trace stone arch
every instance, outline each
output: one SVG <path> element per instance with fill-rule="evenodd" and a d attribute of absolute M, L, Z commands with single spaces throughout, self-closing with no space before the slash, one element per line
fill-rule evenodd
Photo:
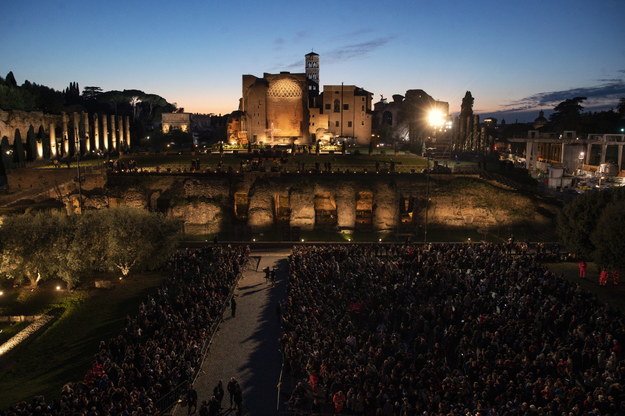
<path fill-rule="evenodd" d="M 12 147 L 9 143 L 9 140 L 7 136 L 3 136 L 0 142 L 0 147 L 1 155 L 4 167 L 8 169 L 12 167 Z"/>
<path fill-rule="evenodd" d="M 49 134 L 46 134 L 44 126 L 40 125 L 37 132 L 36 137 L 37 148 L 38 158 L 42 158 L 46 160 L 50 159 L 51 155 L 50 144 L 50 138 Z"/>
<path fill-rule="evenodd" d="M 55 126 L 56 150 L 56 154 L 58 158 L 62 157 L 64 153 L 63 144 L 63 130 L 62 126 Z"/>
<path fill-rule="evenodd" d="M 19 129 L 15 129 L 13 144 L 13 156 L 12 160 L 15 167 L 25 167 L 25 151 L 21 136 Z"/>
<path fill-rule="evenodd" d="M 314 198 L 315 220 L 315 225 L 321 227 L 330 227 L 337 226 L 337 213 L 336 202 L 331 193 L 329 192 L 318 192 Z"/>
<path fill-rule="evenodd" d="M 27 162 L 31 162 L 35 160 L 36 156 L 36 142 L 35 133 L 33 125 L 30 125 L 26 137 L 26 146 L 25 144 L 26 160 Z"/>
<path fill-rule="evenodd" d="M 74 118 L 70 118 L 68 121 L 67 132 L 67 138 L 68 144 L 67 142 L 68 151 L 66 155 L 63 156 L 67 157 L 70 157 L 75 156 L 76 152 L 76 132 L 74 128 L 73 119 Z"/>
<path fill-rule="evenodd" d="M 357 192 L 356 197 L 356 226 L 361 227 L 368 228 L 372 226 L 373 220 L 373 192 L 369 190 L 365 191 L 361 191 Z"/>
<path fill-rule="evenodd" d="M 274 219 L 277 224 L 289 224 L 291 211 L 289 194 L 288 193 L 284 194 L 274 194 Z"/>

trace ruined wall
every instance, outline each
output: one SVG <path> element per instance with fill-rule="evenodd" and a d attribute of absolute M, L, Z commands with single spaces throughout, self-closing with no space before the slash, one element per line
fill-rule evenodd
<path fill-rule="evenodd" d="M 308 230 L 320 228 L 350 232 L 361 227 L 381 232 L 410 231 L 424 222 L 426 194 L 429 195 L 428 224 L 439 227 L 486 227 L 509 226 L 526 222 L 547 223 L 549 219 L 537 213 L 537 203 L 526 197 L 477 179 L 448 175 L 432 175 L 427 179 L 421 175 L 277 175 L 256 173 L 241 175 L 110 175 L 106 189 L 109 207 L 118 204 L 157 210 L 182 219 L 189 234 L 210 234 L 225 231 L 243 220 L 252 232 L 261 232 L 275 227 L 286 218 L 288 226 Z M 409 224 L 401 224 L 400 207 L 406 198 L 418 199 L 422 206 L 414 211 L 414 216 Z M 247 199 L 247 213 L 236 220 L 234 199 L 235 194 Z M 86 207 L 101 207 L 107 199 L 101 197 L 85 203 Z M 315 205 L 329 215 L 322 224 Z"/>
<path fill-rule="evenodd" d="M 0 110 L 0 140 L 7 137 L 7 145 L 14 146 L 15 139 L 17 130 L 23 143 L 27 142 L 28 131 L 32 127 L 37 140 L 34 158 L 39 159 L 72 156 L 76 153 L 74 141 L 74 136 L 78 135 L 79 141 L 78 148 L 82 154 L 102 149 L 101 141 L 104 145 L 104 150 L 109 150 L 109 142 L 113 149 L 123 150 L 130 146 L 130 116 L 110 116 L 111 129 L 108 128 L 108 116 L 81 112 L 54 114 L 49 114 L 38 111 L 6 110 Z"/>

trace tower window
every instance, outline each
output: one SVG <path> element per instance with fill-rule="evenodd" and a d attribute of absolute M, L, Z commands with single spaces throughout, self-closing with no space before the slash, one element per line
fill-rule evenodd
<path fill-rule="evenodd" d="M 337 99 L 335 99 L 334 102 L 334 112 L 340 112 L 340 101 Z"/>
<path fill-rule="evenodd" d="M 348 127 L 352 127 L 352 121 L 348 121 Z"/>
<path fill-rule="evenodd" d="M 327 103 L 326 105 L 325 103 L 325 108 L 326 110 L 330 110 L 331 108 L 331 104 Z"/>
<path fill-rule="evenodd" d="M 349 110 L 349 104 L 343 104 L 343 110 Z"/>
<path fill-rule="evenodd" d="M 339 127 L 339 121 L 335 121 L 335 127 Z"/>

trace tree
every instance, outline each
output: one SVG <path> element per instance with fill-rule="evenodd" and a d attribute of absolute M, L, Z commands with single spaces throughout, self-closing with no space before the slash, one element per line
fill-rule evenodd
<path fill-rule="evenodd" d="M 24 148 L 21 137 L 20 131 L 16 129 L 15 131 L 13 147 L 13 158 L 14 166 L 21 167 L 25 167 L 25 155 Z"/>
<path fill-rule="evenodd" d="M 17 87 L 17 82 L 12 71 L 10 71 L 7 75 L 5 79 L 5 84 L 10 87 Z"/>
<path fill-rule="evenodd" d="M 41 280 L 57 276 L 62 264 L 54 257 L 65 250 L 65 244 L 68 228 L 67 217 L 57 213 L 38 212 L 34 214 L 16 215 L 7 217 L 0 228 L 0 239 L 3 243 L 0 259 L 0 273 L 16 281 L 26 280 L 31 286 L 35 286 Z"/>
<path fill-rule="evenodd" d="M 96 99 L 98 95 L 102 93 L 102 88 L 95 86 L 85 86 L 83 90 L 82 96 L 84 100 L 92 100 Z"/>
<path fill-rule="evenodd" d="M 550 119 L 557 131 L 572 130 L 579 131 L 581 126 L 581 112 L 584 107 L 580 105 L 587 97 L 576 97 L 574 98 L 565 100 L 554 107 L 554 113 L 550 114 Z"/>
<path fill-rule="evenodd" d="M 595 247 L 594 258 L 597 263 L 602 267 L 614 270 L 625 271 L 625 240 L 625 200 L 619 200 L 613 202 L 606 206 L 598 220 L 596 228 L 592 234 L 591 239 Z"/>
<path fill-rule="evenodd" d="M 133 120 L 136 120 L 136 106 L 143 101 L 141 100 L 140 100 L 138 96 L 133 96 L 129 101 L 129 102 L 133 109 Z"/>
<path fill-rule="evenodd" d="M 590 259 L 595 251 L 596 247 L 591 236 L 597 227 L 597 223 L 606 206 L 614 201 L 625 200 L 625 189 L 621 188 L 612 188 L 607 190 L 586 192 L 576 198 L 563 208 L 558 217 L 557 224 L 558 233 L 563 244 L 572 252 L 584 259 Z"/>
<path fill-rule="evenodd" d="M 179 221 L 167 218 L 160 214 L 152 213 L 142 209 L 124 208 L 118 208 L 98 211 L 97 215 L 102 215 L 105 226 L 104 234 L 99 238 L 104 249 L 103 266 L 110 271 L 119 271 L 126 277 L 132 269 L 144 270 L 156 268 L 162 264 L 174 250 L 177 240 L 177 234 L 180 229 Z"/>
<path fill-rule="evenodd" d="M 616 109 L 617 113 L 619 113 L 621 117 L 625 117 L 625 98 L 621 98 L 619 101 L 619 102 Z"/>

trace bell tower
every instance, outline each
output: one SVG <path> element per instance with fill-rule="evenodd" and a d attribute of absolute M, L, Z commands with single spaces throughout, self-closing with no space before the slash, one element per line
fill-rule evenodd
<path fill-rule="evenodd" d="M 313 52 L 311 52 L 305 55 L 306 75 L 309 80 L 314 82 L 319 86 L 319 55 Z"/>
<path fill-rule="evenodd" d="M 308 82 L 307 81 L 308 87 L 309 107 L 317 107 L 319 94 L 319 54 L 312 52 L 305 55 L 305 71 Z"/>

